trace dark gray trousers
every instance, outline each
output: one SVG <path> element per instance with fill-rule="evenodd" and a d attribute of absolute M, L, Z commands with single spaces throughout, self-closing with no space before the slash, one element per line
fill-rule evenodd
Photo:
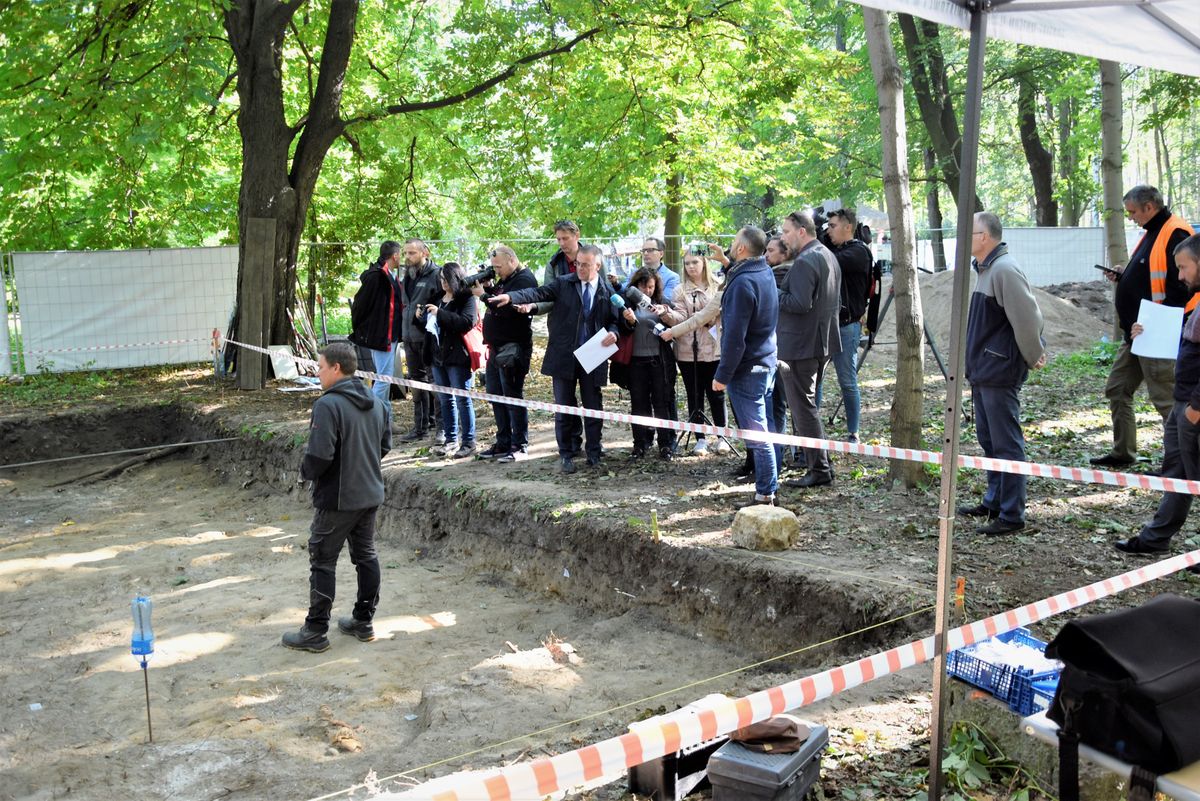
<path fill-rule="evenodd" d="M 793 431 L 797 436 L 825 439 L 825 434 L 816 401 L 817 388 L 822 379 L 825 366 L 829 362 L 826 357 L 796 360 L 786 360 L 786 371 L 780 371 L 792 417 Z M 809 472 L 821 475 L 830 475 L 832 470 L 826 450 L 806 447 L 805 452 Z"/>
<path fill-rule="evenodd" d="M 1200 480 L 1200 428 L 1187 421 L 1185 413 L 1186 403 L 1176 402 L 1164 424 L 1164 456 L 1162 476 L 1177 479 Z M 1181 493 L 1164 493 L 1152 521 L 1143 528 L 1138 536 L 1144 542 L 1153 546 L 1168 547 L 1171 538 L 1185 525 L 1193 500 L 1193 495 Z"/>

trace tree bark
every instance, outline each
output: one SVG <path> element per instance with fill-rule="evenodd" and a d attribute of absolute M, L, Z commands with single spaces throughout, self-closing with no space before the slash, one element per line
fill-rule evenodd
<path fill-rule="evenodd" d="M 905 14 L 897 14 L 912 75 L 912 84 L 920 115 L 937 158 L 942 176 L 956 204 L 962 202 L 958 196 L 962 141 L 957 117 L 949 90 L 944 56 L 940 46 L 937 24 Z M 976 211 L 982 211 L 984 207 L 977 195 L 971 199 Z"/>
<path fill-rule="evenodd" d="M 936 165 L 936 159 L 932 148 L 927 147 L 923 149 L 925 173 L 928 179 L 926 196 L 927 214 L 929 223 L 933 266 L 934 273 L 947 270 L 947 263 L 945 255 L 944 243 L 943 220 L 939 199 L 938 184 L 935 179 Z"/>
<path fill-rule="evenodd" d="M 1031 175 L 1035 199 L 1035 220 L 1038 227 L 1053 227 L 1058 225 L 1058 204 L 1054 195 L 1054 155 L 1042 144 L 1036 112 L 1036 88 L 1031 79 L 1029 72 L 1024 72 L 1017 78 L 1018 90 L 1018 124 L 1021 143 Z"/>
<path fill-rule="evenodd" d="M 1102 145 L 1101 178 L 1103 190 L 1103 207 L 1102 214 L 1106 235 L 1108 265 L 1126 265 L 1128 253 L 1125 235 L 1122 177 L 1122 92 L 1120 64 L 1102 59 L 1100 63 L 1101 87 L 1101 123 Z M 1114 320 L 1113 331 L 1114 341 L 1119 334 L 1118 325 Z"/>
<path fill-rule="evenodd" d="M 898 346 L 895 389 L 891 411 L 891 445 L 903 448 L 920 448 L 922 444 L 924 361 L 922 311 L 915 267 L 915 235 L 907 158 L 904 100 L 905 81 L 893 47 L 886 13 L 864 6 L 863 11 L 871 66 L 877 89 L 883 148 L 883 180 L 891 234 L 893 290 Z M 917 486 L 925 476 L 922 464 L 896 460 L 890 463 L 889 477 L 909 488 Z"/>
<path fill-rule="evenodd" d="M 1075 98 L 1065 98 L 1059 102 L 1058 117 L 1058 174 L 1063 191 L 1060 197 L 1060 225 L 1067 227 L 1078 227 L 1083 208 L 1083 204 L 1078 185 L 1075 180 L 1075 172 L 1078 166 L 1079 158 L 1078 146 L 1070 140 L 1070 135 L 1075 124 L 1076 106 Z"/>
<path fill-rule="evenodd" d="M 673 158 L 667 160 L 668 174 L 666 182 L 666 200 L 664 230 L 664 238 L 666 245 L 663 262 L 671 269 L 682 275 L 682 248 L 681 237 L 682 203 L 681 193 L 683 177 L 678 171 Z"/>

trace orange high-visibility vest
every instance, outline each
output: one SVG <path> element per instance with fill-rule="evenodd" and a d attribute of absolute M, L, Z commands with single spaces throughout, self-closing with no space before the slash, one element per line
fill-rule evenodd
<path fill-rule="evenodd" d="M 1172 213 L 1160 229 L 1152 247 L 1149 259 L 1150 273 L 1150 282 L 1153 302 L 1162 304 L 1166 297 L 1166 279 L 1168 268 L 1167 245 L 1175 230 L 1184 230 L 1190 237 L 1194 232 L 1192 228 L 1185 220 Z M 1200 292 L 1196 292 L 1187 302 L 1185 309 L 1188 313 L 1200 303 Z M 1140 248 L 1146 234 L 1144 233 L 1135 249 Z"/>

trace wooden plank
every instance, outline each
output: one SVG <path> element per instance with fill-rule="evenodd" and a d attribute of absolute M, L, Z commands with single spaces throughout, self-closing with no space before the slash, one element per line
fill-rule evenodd
<path fill-rule="evenodd" d="M 272 279 L 276 221 L 271 218 L 247 218 L 247 226 L 244 236 L 244 260 L 240 296 L 238 332 L 241 340 L 247 344 L 265 348 L 269 335 Z M 264 388 L 267 356 L 244 350 L 238 356 L 238 388 L 252 390 Z"/>

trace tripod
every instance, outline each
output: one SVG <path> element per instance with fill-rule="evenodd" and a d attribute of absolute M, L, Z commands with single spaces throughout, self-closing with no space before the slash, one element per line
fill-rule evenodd
<path fill-rule="evenodd" d="M 698 355 L 698 332 L 693 330 L 692 348 L 693 362 L 691 397 L 696 399 L 696 412 L 689 415 L 688 422 L 694 422 L 693 417 L 696 413 L 705 425 L 714 425 L 711 419 L 704 414 L 702 389 L 700 385 L 699 371 L 695 366 L 699 364 Z M 722 435 L 717 435 L 718 439 L 726 444 L 734 455 L 740 458 L 741 456 L 736 447 L 728 438 Z M 688 430 L 685 434 L 680 446 L 685 451 L 690 441 L 694 438 L 699 439 L 692 431 Z M 692 294 L 692 312 L 694 316 L 696 310 L 695 305 L 698 292 L 694 290 Z"/>

